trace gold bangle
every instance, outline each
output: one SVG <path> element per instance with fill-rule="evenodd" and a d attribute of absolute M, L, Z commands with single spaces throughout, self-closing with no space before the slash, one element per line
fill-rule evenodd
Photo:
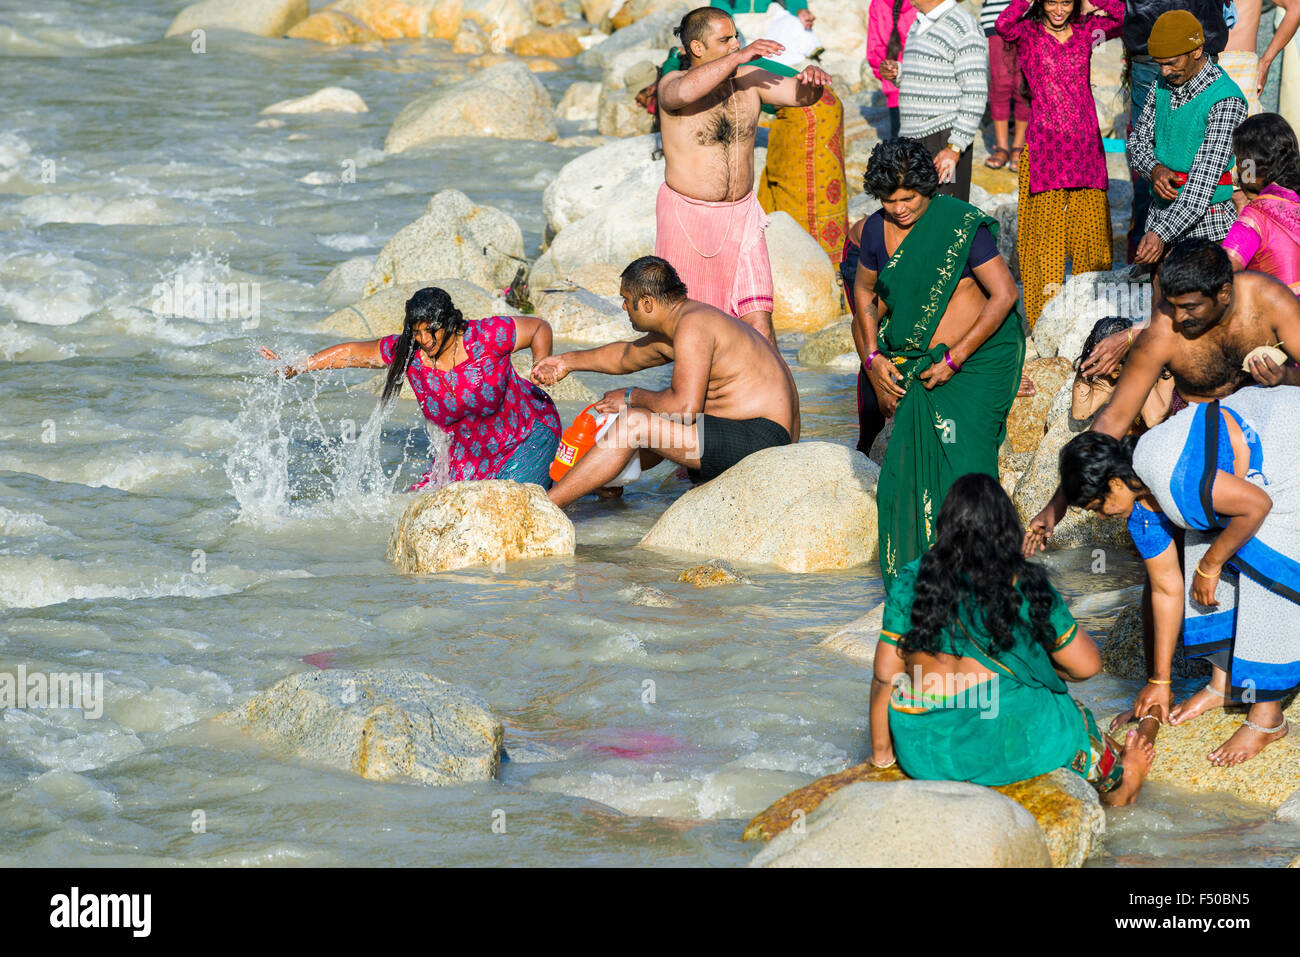
<path fill-rule="evenodd" d="M 1133 344 L 1134 338 L 1134 332 L 1131 326 L 1128 331 L 1128 347 L 1131 348 Z"/>
<path fill-rule="evenodd" d="M 1202 571 L 1199 561 L 1194 573 L 1210 580 L 1214 580 L 1221 577 L 1221 572 L 1213 575 L 1210 575 Z"/>
<path fill-rule="evenodd" d="M 1173 681 L 1168 680 L 1149 678 L 1147 683 L 1155 685 L 1171 685 Z"/>

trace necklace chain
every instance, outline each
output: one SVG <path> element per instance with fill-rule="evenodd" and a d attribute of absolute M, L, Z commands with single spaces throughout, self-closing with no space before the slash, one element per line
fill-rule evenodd
<path fill-rule="evenodd" d="M 739 138 L 739 112 L 736 103 L 734 78 L 730 78 L 728 100 L 730 104 L 733 122 L 732 127 L 732 143 L 728 145 L 727 156 L 728 161 L 727 168 L 726 193 L 729 193 L 731 173 L 739 156 L 735 148 Z M 705 253 L 697 247 L 681 221 L 679 208 L 674 204 L 674 215 L 679 229 L 694 252 L 703 259 L 716 258 L 727 245 L 735 218 L 734 209 L 729 210 L 727 228 L 718 249 L 712 253 Z"/>

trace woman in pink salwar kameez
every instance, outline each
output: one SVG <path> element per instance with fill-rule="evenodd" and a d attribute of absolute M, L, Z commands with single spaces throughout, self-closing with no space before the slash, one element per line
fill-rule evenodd
<path fill-rule="evenodd" d="M 1300 295 L 1300 174 L 1300 145 L 1289 124 L 1279 114 L 1265 113 L 1250 117 L 1239 126 L 1234 136 L 1238 183 L 1248 201 L 1222 243 L 1236 271 L 1247 269 L 1271 274 Z"/>

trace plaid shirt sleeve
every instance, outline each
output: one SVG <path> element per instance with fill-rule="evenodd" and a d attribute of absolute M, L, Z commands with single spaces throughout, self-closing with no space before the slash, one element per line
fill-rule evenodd
<path fill-rule="evenodd" d="M 1205 138 L 1198 149 L 1189 172 L 1187 181 L 1180 191 L 1178 198 L 1160 215 L 1152 230 L 1166 243 L 1187 232 L 1204 217 L 1211 203 L 1213 194 L 1232 154 L 1232 144 L 1234 131 L 1247 118 L 1247 105 L 1240 99 L 1234 97 L 1216 102 L 1210 109 L 1207 120 Z"/>
<path fill-rule="evenodd" d="M 1154 135 L 1155 95 L 1154 87 L 1147 97 L 1140 115 L 1129 137 L 1128 144 L 1128 155 L 1131 169 L 1139 175 L 1149 180 L 1151 172 L 1155 164 L 1154 153 Z"/>

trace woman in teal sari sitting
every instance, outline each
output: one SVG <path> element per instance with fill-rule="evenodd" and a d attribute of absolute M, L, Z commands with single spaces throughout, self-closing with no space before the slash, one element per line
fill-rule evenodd
<path fill-rule="evenodd" d="M 1100 656 L 1093 640 L 1078 626 L 1041 565 L 1025 560 L 1021 553 L 1022 527 L 1015 509 L 996 479 L 975 472 L 955 480 L 937 516 L 935 545 L 923 556 L 902 567 L 888 591 L 871 695 L 872 763 L 885 768 L 896 761 L 909 777 L 1002 785 L 1068 767 L 1094 785 L 1106 805 L 1124 805 L 1134 801 L 1154 757 L 1155 718 L 1140 723 L 1121 748 L 1100 731 L 1090 711 L 1070 697 L 1065 681 L 1082 681 L 1100 670 Z"/>
<path fill-rule="evenodd" d="M 853 298 L 855 344 L 882 415 L 894 418 L 894 428 L 882 466 L 877 493 L 881 569 L 885 585 L 932 544 L 935 514 L 956 477 L 973 472 L 998 476 L 998 449 L 1004 439 L 1008 412 L 1021 384 L 1026 342 L 1015 306 L 1020 293 L 996 246 L 997 221 L 974 206 L 938 193 L 938 176 L 932 157 L 919 141 L 900 137 L 875 146 L 865 174 L 865 188 L 883 204 L 863 225 Z"/>

